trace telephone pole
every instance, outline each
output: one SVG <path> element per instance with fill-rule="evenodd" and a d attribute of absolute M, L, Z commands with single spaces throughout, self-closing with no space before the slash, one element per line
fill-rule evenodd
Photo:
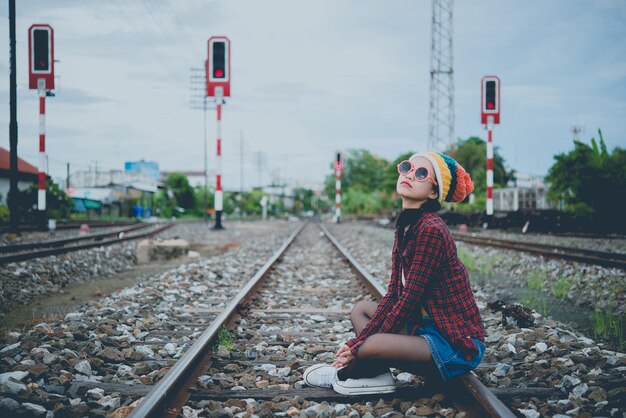
<path fill-rule="evenodd" d="M 203 205 L 204 211 L 203 217 L 208 224 L 208 156 L 207 149 L 208 145 L 207 130 L 207 117 L 208 105 L 207 96 L 205 95 L 206 73 L 205 68 L 190 68 L 190 91 L 191 93 L 190 108 L 204 111 L 203 112 L 203 140 L 204 180 Z"/>
<path fill-rule="evenodd" d="M 10 53 L 10 121 L 9 125 L 10 149 L 10 188 L 8 196 L 8 201 L 10 213 L 10 230 L 16 234 L 19 229 L 19 218 L 17 200 L 18 155 L 17 151 L 18 141 L 17 106 L 16 81 L 16 6 L 15 0 L 9 0 L 9 19 Z"/>
<path fill-rule="evenodd" d="M 244 148 L 244 140 L 243 129 L 241 129 L 240 132 L 240 189 L 240 219 L 243 220 L 244 204 L 243 194 L 244 190 L 244 168 L 243 164 Z"/>

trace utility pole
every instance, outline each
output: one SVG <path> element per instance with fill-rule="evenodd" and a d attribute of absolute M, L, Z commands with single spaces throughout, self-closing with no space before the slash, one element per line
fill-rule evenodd
<path fill-rule="evenodd" d="M 442 151 L 448 146 L 454 144 L 455 139 L 454 126 L 455 122 L 454 107 L 453 51 L 453 0 L 432 0 L 432 7 L 431 45 L 430 88 L 429 132 L 428 143 L 428 149 L 434 151 Z"/>
<path fill-rule="evenodd" d="M 203 117 L 204 121 L 203 128 L 203 145 L 204 167 L 203 176 L 204 174 L 204 190 L 203 197 L 204 219 L 208 224 L 208 156 L 207 149 L 208 145 L 207 130 L 207 98 L 208 97 L 204 96 L 203 101 Z"/>
<path fill-rule="evenodd" d="M 208 102 L 205 92 L 206 76 L 206 68 L 190 68 L 190 91 L 191 93 L 190 108 L 204 111 L 203 112 L 203 145 L 204 175 L 204 196 L 203 200 L 204 216 L 205 221 L 208 223 L 208 155 L 207 150 L 208 146 L 207 129 L 207 124 Z"/>
<path fill-rule="evenodd" d="M 15 0 L 9 0 L 9 15 L 10 49 L 10 122 L 9 126 L 10 146 L 10 188 L 8 197 L 8 201 L 10 213 L 10 230 L 14 233 L 19 232 L 19 221 L 17 199 L 18 155 L 17 151 L 18 141 L 17 108 L 16 81 L 16 9 Z"/>
<path fill-rule="evenodd" d="M 259 151 L 255 153 L 255 163 L 257 167 L 258 171 L 258 176 L 260 184 L 259 187 L 262 191 L 263 186 L 262 173 L 266 163 L 266 154 L 263 152 Z"/>
<path fill-rule="evenodd" d="M 244 204 L 243 194 L 244 188 L 244 169 L 243 165 L 244 145 L 244 141 L 243 128 L 240 131 L 240 219 L 243 220 L 243 214 L 245 205 Z"/>
<path fill-rule="evenodd" d="M 66 165 L 66 191 L 69 190 L 70 186 L 70 165 L 69 161 Z"/>
<path fill-rule="evenodd" d="M 574 125 L 571 127 L 571 131 L 573 135 L 573 139 L 576 141 L 580 141 L 580 133 L 584 133 L 585 131 L 585 127 L 581 125 Z"/>

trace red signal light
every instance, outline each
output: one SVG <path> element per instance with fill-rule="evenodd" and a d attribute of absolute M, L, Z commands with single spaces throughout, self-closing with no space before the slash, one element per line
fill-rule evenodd
<path fill-rule="evenodd" d="M 218 68 L 215 72 L 215 77 L 223 77 L 224 75 L 224 74 L 223 70 L 219 69 Z"/>
<path fill-rule="evenodd" d="M 490 109 L 493 109 L 494 107 L 494 106 L 493 102 L 488 102 L 487 106 L 489 110 Z"/>

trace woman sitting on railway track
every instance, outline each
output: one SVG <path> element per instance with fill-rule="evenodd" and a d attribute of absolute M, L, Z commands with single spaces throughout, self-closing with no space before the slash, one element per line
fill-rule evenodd
<path fill-rule="evenodd" d="M 473 182 L 462 166 L 449 156 L 433 152 L 415 154 L 398 165 L 397 193 L 402 197 L 403 210 L 398 218 L 392 255 L 392 270 L 388 292 L 380 302 L 362 301 L 356 304 L 350 315 L 356 337 L 339 346 L 333 365 L 321 364 L 312 366 L 304 372 L 304 381 L 311 386 L 330 387 L 343 394 L 372 394 L 392 392 L 396 389 L 388 367 L 395 367 L 415 373 L 435 377 L 441 382 L 474 369 L 479 365 L 484 353 L 484 327 L 471 288 L 467 270 L 458 257 L 456 246 L 445 223 L 435 212 L 441 208 L 441 201 L 461 202 L 473 191 Z"/>

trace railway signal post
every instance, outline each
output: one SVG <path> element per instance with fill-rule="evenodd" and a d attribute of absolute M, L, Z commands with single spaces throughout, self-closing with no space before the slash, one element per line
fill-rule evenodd
<path fill-rule="evenodd" d="M 339 223 L 341 215 L 341 175 L 343 171 L 343 156 L 341 151 L 337 151 L 335 155 L 334 169 L 336 178 L 336 184 L 335 217 L 335 223 Z"/>
<path fill-rule="evenodd" d="M 493 214 L 493 138 L 492 133 L 494 124 L 500 124 L 500 81 L 498 77 L 494 76 L 486 76 L 482 78 L 481 87 L 482 92 L 481 97 L 481 123 L 484 124 L 488 132 L 487 151 L 487 179 L 486 212 L 489 227 L 491 225 Z"/>
<path fill-rule="evenodd" d="M 213 229 L 218 230 L 223 229 L 221 220 L 222 216 L 223 204 L 221 146 L 221 115 L 225 97 L 230 97 L 230 82 L 231 78 L 230 63 L 230 41 L 227 37 L 221 36 L 215 36 L 208 39 L 208 57 L 206 63 L 206 75 L 207 91 L 206 96 L 211 97 L 215 100 L 217 113 L 216 164 L 216 183 L 214 200 L 215 218 L 215 224 Z"/>
<path fill-rule="evenodd" d="M 39 162 L 38 185 L 38 194 L 37 205 L 40 221 L 45 223 L 46 199 L 46 165 L 45 142 L 45 98 L 49 91 L 54 89 L 54 32 L 50 25 L 42 24 L 35 24 L 30 27 L 28 32 L 29 54 L 29 89 L 37 89 L 39 97 Z"/>

